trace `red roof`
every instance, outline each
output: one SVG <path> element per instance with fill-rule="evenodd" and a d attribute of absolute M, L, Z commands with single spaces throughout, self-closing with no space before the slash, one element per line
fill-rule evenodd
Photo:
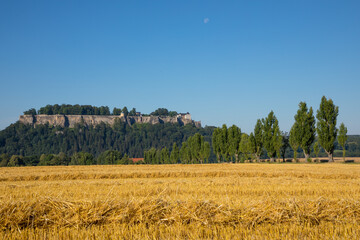
<path fill-rule="evenodd" d="M 130 160 L 131 160 L 135 163 L 140 161 L 144 161 L 144 158 L 130 158 Z"/>

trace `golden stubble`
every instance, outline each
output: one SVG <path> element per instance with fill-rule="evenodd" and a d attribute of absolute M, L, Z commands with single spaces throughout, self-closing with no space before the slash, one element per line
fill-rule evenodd
<path fill-rule="evenodd" d="M 35 239 L 43 238 L 58 239 L 98 238 L 103 239 L 264 239 L 304 238 L 311 239 L 338 237 L 350 239 L 358 237 L 360 218 L 360 164 L 268 164 L 228 164 L 182 165 L 76 166 L 0 168 L 0 225 L 2 238 Z"/>

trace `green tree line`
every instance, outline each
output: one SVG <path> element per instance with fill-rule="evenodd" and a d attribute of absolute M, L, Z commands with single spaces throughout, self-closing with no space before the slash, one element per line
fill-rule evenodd
<path fill-rule="evenodd" d="M 225 162 L 240 162 L 256 160 L 259 161 L 264 151 L 273 162 L 278 153 L 279 157 L 282 144 L 283 137 L 281 134 L 276 116 L 274 114 L 272 110 L 265 119 L 258 120 L 255 126 L 254 132 L 250 133 L 250 135 L 241 132 L 240 128 L 234 125 L 228 128 L 225 124 L 220 128 L 215 129 L 212 138 L 212 143 L 214 152 L 217 157 L 218 162 L 224 161 Z"/>
<path fill-rule="evenodd" d="M 218 128 L 213 127 L 197 128 L 191 125 L 180 126 L 179 124 L 135 124 L 131 126 L 119 120 L 111 126 L 104 123 L 94 126 L 85 126 L 79 123 L 73 128 L 64 128 L 45 125 L 31 126 L 16 122 L 0 132 L 0 153 L 3 159 L 7 159 L 6 164 L 14 165 L 43 164 L 49 165 L 70 164 L 70 160 L 64 156 L 74 156 L 78 153 L 88 153 L 94 157 L 87 160 L 73 160 L 73 164 L 101 164 L 106 161 L 106 164 L 125 163 L 128 157 L 144 157 L 146 163 L 195 163 L 260 161 L 260 159 L 268 158 L 272 161 L 279 159 L 303 157 L 307 158 L 328 156 L 331 162 L 334 156 L 360 156 L 360 136 L 347 136 L 347 128 L 342 122 L 337 129 L 338 107 L 334 105 L 333 101 L 324 96 L 316 113 L 316 119 L 312 107 L 309 108 L 305 102 L 300 102 L 298 110 L 294 117 L 294 123 L 289 133 L 280 131 L 278 120 L 272 110 L 266 118 L 256 120 L 254 131 L 249 134 L 241 132 L 240 128 L 234 125 L 229 128 L 225 125 Z M 112 156 L 113 161 L 97 160 L 101 155 L 106 153 Z M 159 108 L 155 114 L 160 115 L 171 113 L 165 109 Z M 48 156 L 40 158 L 44 154 Z M 131 110 L 136 113 L 135 109 Z"/>
<path fill-rule="evenodd" d="M 180 163 L 185 164 L 208 163 L 211 153 L 211 147 L 209 142 L 204 140 L 204 136 L 198 133 L 194 134 L 196 135 L 191 136 L 185 141 L 182 144 L 180 150 L 176 143 L 173 144 L 171 152 L 167 147 L 160 149 L 152 148 L 144 152 L 144 163 L 149 164 L 173 164 Z"/>
<path fill-rule="evenodd" d="M 253 132 L 249 135 L 242 133 L 240 128 L 234 125 L 229 128 L 225 125 L 220 128 L 215 129 L 212 136 L 212 145 L 214 153 L 218 162 L 224 161 L 233 162 L 259 160 L 265 152 L 271 163 L 277 158 L 282 158 L 284 162 L 288 155 L 288 148 L 292 147 L 293 157 L 296 162 L 300 147 L 305 158 L 311 161 L 310 156 L 313 153 L 317 158 L 322 150 L 326 153 L 331 163 L 333 160 L 333 155 L 337 145 L 336 139 L 342 148 L 342 153 L 344 160 L 346 152 L 347 129 L 342 122 L 338 131 L 337 126 L 338 107 L 334 105 L 333 101 L 323 96 L 318 110 L 316 116 L 317 122 L 316 122 L 312 107 L 308 108 L 306 102 L 300 102 L 298 110 L 294 117 L 295 121 L 289 133 L 280 131 L 279 123 L 273 111 L 270 112 L 266 118 L 258 119 Z"/>
<path fill-rule="evenodd" d="M 24 115 L 35 115 L 39 114 L 52 115 L 58 115 L 56 114 L 65 115 L 120 115 L 122 112 L 126 116 L 136 116 L 137 112 L 136 113 L 136 108 L 133 108 L 129 111 L 127 107 L 120 108 L 114 107 L 111 113 L 109 106 L 102 106 L 98 107 L 89 105 L 83 105 L 75 104 L 77 105 L 63 104 L 59 105 L 58 103 L 54 105 L 47 105 L 37 110 L 34 108 L 24 111 Z M 144 114 L 142 115 L 165 116 L 169 116 L 173 117 L 179 114 L 175 111 L 170 111 L 165 108 L 159 108 L 150 114 Z"/>
<path fill-rule="evenodd" d="M 10 156 L 7 154 L 0 154 L 0 167 L 4 167 L 9 166 L 9 167 L 22 166 L 45 166 L 68 165 L 104 165 L 127 164 L 136 164 L 127 155 L 115 150 L 107 150 L 96 157 L 92 154 L 87 152 L 77 152 L 72 155 L 68 155 L 62 152 L 58 154 L 45 154 L 29 156 L 15 155 Z M 138 164 L 143 162 L 139 162 Z"/>

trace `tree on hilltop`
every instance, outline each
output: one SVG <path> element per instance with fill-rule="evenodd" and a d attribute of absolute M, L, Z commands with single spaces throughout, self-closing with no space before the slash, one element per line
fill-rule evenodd
<path fill-rule="evenodd" d="M 127 117 L 129 113 L 129 112 L 126 106 L 122 109 L 122 113 L 124 114 L 124 117 Z"/>
<path fill-rule="evenodd" d="M 175 111 L 169 111 L 168 116 L 173 117 L 177 116 L 178 113 Z"/>
<path fill-rule="evenodd" d="M 120 115 L 122 111 L 121 108 L 118 108 L 114 107 L 113 110 L 113 115 Z"/>
<path fill-rule="evenodd" d="M 37 113 L 35 108 L 32 108 L 28 110 L 23 112 L 25 116 L 26 115 L 36 115 Z"/>
<path fill-rule="evenodd" d="M 158 108 L 158 109 L 151 113 L 150 115 L 157 116 L 168 116 L 169 114 L 169 113 L 168 109 L 164 108 Z"/>
<path fill-rule="evenodd" d="M 131 108 L 133 109 L 129 112 L 128 116 L 136 116 L 136 109 L 135 108 Z"/>

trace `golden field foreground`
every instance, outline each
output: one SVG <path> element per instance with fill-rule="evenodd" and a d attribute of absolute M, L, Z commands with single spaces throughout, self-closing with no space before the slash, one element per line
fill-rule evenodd
<path fill-rule="evenodd" d="M 38 167 L 0 168 L 0 239 L 360 239 L 360 165 L 335 163 L 317 164 L 254 164 L 163 165 L 72 166 Z"/>

